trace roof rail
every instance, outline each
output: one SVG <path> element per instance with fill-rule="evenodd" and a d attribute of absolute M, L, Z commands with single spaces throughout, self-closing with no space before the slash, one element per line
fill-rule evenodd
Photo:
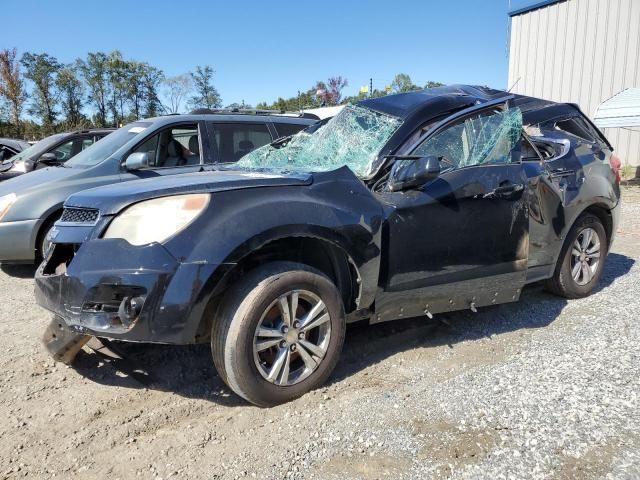
<path fill-rule="evenodd" d="M 197 108 L 189 113 L 193 115 L 208 114 L 224 114 L 231 115 L 229 114 L 238 115 L 263 115 L 286 116 L 293 116 L 301 118 L 320 120 L 318 116 L 314 114 L 305 112 L 293 112 L 281 110 L 251 109 L 241 109 L 237 108 L 229 109 L 219 109 Z"/>

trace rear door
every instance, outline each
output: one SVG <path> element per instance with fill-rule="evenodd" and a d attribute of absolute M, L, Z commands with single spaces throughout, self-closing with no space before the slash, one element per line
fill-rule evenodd
<path fill-rule="evenodd" d="M 216 152 L 215 163 L 234 163 L 248 153 L 262 146 L 269 144 L 275 139 L 270 130 L 265 122 L 208 122 L 209 137 L 212 150 Z"/>
<path fill-rule="evenodd" d="M 409 149 L 410 155 L 442 157 L 442 172 L 438 178 L 419 189 L 402 192 L 387 192 L 380 194 L 382 201 L 392 209 L 386 230 L 388 248 L 382 281 L 384 291 L 376 305 L 379 320 L 468 308 L 516 300 L 525 281 L 528 249 L 528 224 L 525 188 L 526 179 L 520 159 L 519 146 L 522 130 L 522 118 L 519 109 L 510 109 L 508 101 L 502 100 L 463 111 L 441 123 Z"/>

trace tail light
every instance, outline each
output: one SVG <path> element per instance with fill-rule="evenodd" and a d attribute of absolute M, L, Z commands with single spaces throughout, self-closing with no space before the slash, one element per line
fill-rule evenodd
<path fill-rule="evenodd" d="M 620 184 L 621 180 L 620 172 L 621 170 L 621 161 L 617 156 L 613 155 L 612 155 L 610 159 L 610 165 L 615 176 L 616 182 L 616 183 Z"/>

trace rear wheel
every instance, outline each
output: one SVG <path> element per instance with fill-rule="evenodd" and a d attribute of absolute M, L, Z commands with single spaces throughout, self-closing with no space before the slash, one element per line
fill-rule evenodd
<path fill-rule="evenodd" d="M 585 214 L 577 220 L 575 224 L 569 232 L 552 278 L 547 281 L 547 288 L 554 293 L 567 298 L 579 298 L 588 296 L 599 283 L 608 249 L 608 241 L 605 230 L 599 218 L 590 214 Z"/>
<path fill-rule="evenodd" d="M 213 323 L 211 346 L 215 366 L 222 378 L 233 391 L 250 402 L 260 406 L 271 406 L 292 400 L 324 383 L 337 363 L 345 336 L 345 313 L 340 295 L 334 284 L 320 272 L 302 264 L 283 262 L 274 262 L 258 268 L 237 283 L 223 302 Z"/>

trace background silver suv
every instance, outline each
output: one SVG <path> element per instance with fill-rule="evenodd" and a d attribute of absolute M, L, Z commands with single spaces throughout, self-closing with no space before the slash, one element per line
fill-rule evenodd
<path fill-rule="evenodd" d="M 90 188 L 125 181 L 213 169 L 216 163 L 236 161 L 247 153 L 280 137 L 293 134 L 317 121 L 317 117 L 308 115 L 259 114 L 234 112 L 224 113 L 172 115 L 138 121 L 121 128 L 60 166 L 45 168 L 0 183 L 0 263 L 31 263 L 39 260 L 46 248 L 46 234 L 60 216 L 64 200 L 71 194 Z"/>

